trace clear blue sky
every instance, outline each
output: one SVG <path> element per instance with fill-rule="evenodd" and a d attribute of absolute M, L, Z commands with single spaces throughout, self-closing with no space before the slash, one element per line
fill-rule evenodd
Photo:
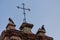
<path fill-rule="evenodd" d="M 27 20 L 27 22 L 34 24 L 34 28 L 33 26 L 32 31 L 34 33 L 36 33 L 39 28 L 44 24 L 45 26 L 46 31 L 46 35 L 50 36 L 54 38 L 54 40 L 59 40 L 60 38 L 60 30 L 59 32 L 60 28 L 60 0 L 0 0 L 0 35 L 2 31 L 6 29 L 5 28 L 7 25 L 9 21 L 8 20 L 9 17 L 11 17 L 15 23 L 16 25 L 17 30 L 18 29 L 22 23 L 23 21 L 23 13 L 22 15 L 23 11 L 21 9 L 17 9 L 16 6 L 18 6 L 22 7 L 22 3 L 25 3 L 25 7 L 28 8 L 32 9 L 31 10 L 30 12 L 26 11 L 27 15 L 26 14 Z"/>

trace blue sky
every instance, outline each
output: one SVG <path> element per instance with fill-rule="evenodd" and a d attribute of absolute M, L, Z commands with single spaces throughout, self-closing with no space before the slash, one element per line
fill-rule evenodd
<path fill-rule="evenodd" d="M 16 25 L 16 27 L 18 30 L 23 21 L 23 13 L 22 15 L 23 11 L 21 9 L 17 9 L 16 5 L 17 6 L 18 6 L 22 7 L 22 3 L 25 3 L 25 7 L 28 8 L 32 9 L 31 10 L 30 12 L 28 11 L 26 11 L 27 15 L 26 14 L 27 22 L 30 23 L 34 24 L 34 28 L 33 26 L 32 31 L 34 33 L 36 33 L 40 27 L 44 24 L 45 26 L 46 31 L 46 35 L 47 35 L 54 38 L 54 40 L 59 40 L 60 36 L 59 33 L 60 35 L 60 30 L 59 32 L 60 28 L 60 0 L 0 0 L 0 35 L 2 31 L 6 29 L 5 28 L 7 25 L 9 21 L 8 20 L 9 17 L 11 17 L 15 23 Z"/>

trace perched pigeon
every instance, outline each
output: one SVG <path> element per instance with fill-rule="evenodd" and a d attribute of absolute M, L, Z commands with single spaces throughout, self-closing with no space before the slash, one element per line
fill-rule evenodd
<path fill-rule="evenodd" d="M 13 20 L 10 18 L 9 17 L 9 21 L 13 23 L 14 24 Z"/>

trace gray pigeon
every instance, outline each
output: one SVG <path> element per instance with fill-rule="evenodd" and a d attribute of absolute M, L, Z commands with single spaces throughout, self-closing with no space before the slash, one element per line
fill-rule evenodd
<path fill-rule="evenodd" d="M 10 18 L 9 17 L 9 21 L 13 23 L 14 24 L 13 20 Z"/>

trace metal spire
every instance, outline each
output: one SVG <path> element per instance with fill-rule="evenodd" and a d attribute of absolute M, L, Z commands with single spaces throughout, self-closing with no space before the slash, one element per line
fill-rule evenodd
<path fill-rule="evenodd" d="M 22 2 L 23 7 L 21 7 L 17 6 L 18 9 L 23 9 L 23 11 L 24 17 L 23 22 L 26 22 L 26 15 L 25 10 L 26 10 L 30 11 L 29 7 L 28 9 L 25 8 L 25 4 L 23 3 Z"/>

